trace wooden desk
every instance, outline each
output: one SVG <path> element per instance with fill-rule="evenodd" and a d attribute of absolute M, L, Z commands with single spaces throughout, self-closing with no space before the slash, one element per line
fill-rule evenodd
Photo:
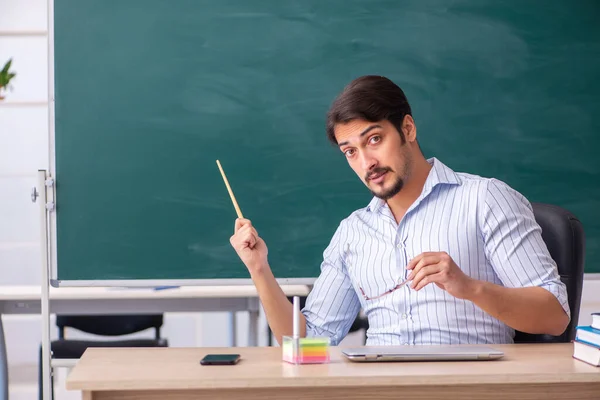
<path fill-rule="evenodd" d="M 67 379 L 67 389 L 83 391 L 83 400 L 112 400 L 167 399 L 186 400 L 226 398 L 248 400 L 268 398 L 286 399 L 315 398 L 330 400 L 368 398 L 376 399 L 415 398 L 508 399 L 512 398 L 545 399 L 600 398 L 600 369 L 571 358 L 574 345 L 570 344 L 498 345 L 492 347 L 506 352 L 503 359 L 494 361 L 386 363 L 355 363 L 345 360 L 336 346 L 331 349 L 332 360 L 330 364 L 296 366 L 281 362 L 281 349 L 273 347 L 253 348 L 220 348 L 88 349 Z M 242 361 L 236 366 L 200 366 L 199 361 L 206 353 L 237 353 L 241 353 Z"/>

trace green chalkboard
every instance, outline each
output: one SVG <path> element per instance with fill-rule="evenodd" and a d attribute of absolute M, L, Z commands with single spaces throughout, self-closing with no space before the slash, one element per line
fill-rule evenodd
<path fill-rule="evenodd" d="M 229 244 L 236 215 L 214 160 L 220 159 L 245 216 L 251 219 L 268 244 L 271 264 L 277 278 L 316 278 L 323 252 L 340 220 L 367 203 L 371 196 L 324 135 L 325 112 L 333 99 L 350 80 L 365 73 L 389 76 L 404 89 L 414 110 L 420 143 L 427 157 L 436 156 L 453 169 L 502 179 L 534 201 L 556 204 L 571 210 L 582 220 L 587 236 L 587 272 L 600 272 L 600 138 L 600 2 L 593 0 L 496 1 L 272 0 L 54 0 L 55 150 L 57 193 L 57 277 L 59 281 L 170 279 L 213 279 L 248 278 L 247 272 Z"/>

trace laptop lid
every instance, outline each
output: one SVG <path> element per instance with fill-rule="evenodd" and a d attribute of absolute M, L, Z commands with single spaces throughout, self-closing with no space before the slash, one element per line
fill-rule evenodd
<path fill-rule="evenodd" d="M 503 357 L 504 353 L 493 348 L 485 346 L 442 345 L 434 345 L 430 346 L 422 345 L 416 346 L 367 346 L 342 349 L 342 354 L 352 361 L 436 361 L 459 360 L 491 360 Z"/>

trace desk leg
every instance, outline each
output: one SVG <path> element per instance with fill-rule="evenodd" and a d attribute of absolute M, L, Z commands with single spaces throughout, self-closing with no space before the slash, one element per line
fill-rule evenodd
<path fill-rule="evenodd" d="M 6 348 L 3 328 L 2 321 L 2 317 L 0 314 L 0 400 L 8 400 L 8 388 L 9 384 L 8 377 L 8 369 Z"/>
<path fill-rule="evenodd" d="M 248 330 L 249 328 L 248 339 L 248 346 L 258 346 L 258 327 L 260 304 L 258 298 L 250 298 L 249 301 L 249 308 L 248 306 L 249 314 L 249 323 Z"/>
<path fill-rule="evenodd" d="M 229 342 L 230 347 L 236 347 L 237 345 L 237 326 L 236 313 L 234 312 L 230 312 L 229 315 L 230 337 L 230 344 Z"/>
<path fill-rule="evenodd" d="M 258 336 L 257 332 L 258 328 L 259 312 L 257 311 L 249 311 L 249 328 L 248 345 L 251 346 L 258 346 L 258 344 L 257 340 Z"/>

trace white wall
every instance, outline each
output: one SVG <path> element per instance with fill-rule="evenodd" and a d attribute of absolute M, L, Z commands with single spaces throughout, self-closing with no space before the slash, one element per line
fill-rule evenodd
<path fill-rule="evenodd" d="M 29 194 L 36 181 L 36 170 L 49 168 L 48 152 L 47 103 L 47 19 L 46 0 L 2 0 L 0 11 L 0 63 L 4 63 L 10 56 L 14 59 L 13 68 L 18 74 L 14 82 L 14 91 L 9 93 L 4 103 L 0 103 L 0 285 L 40 284 L 40 259 L 38 207 L 30 201 Z M 3 320 L 8 350 L 11 385 L 11 400 L 32 399 L 36 394 L 36 369 L 41 327 L 39 316 L 4 316 Z M 223 313 L 204 314 L 175 313 L 167 314 L 164 332 L 172 346 L 182 347 L 197 346 L 226 346 L 228 342 L 228 315 Z M 590 321 L 589 313 L 600 310 L 600 281 L 586 281 L 580 322 L 586 324 Z M 243 313 L 238 316 L 238 331 L 239 345 L 246 345 L 247 316 Z M 78 394 L 64 392 L 62 378 L 56 387 L 57 399 L 78 398 Z M 263 318 L 260 323 L 263 331 L 259 338 L 261 346 L 266 344 L 266 326 Z M 344 343 L 359 343 L 359 335 L 347 339 Z"/>

